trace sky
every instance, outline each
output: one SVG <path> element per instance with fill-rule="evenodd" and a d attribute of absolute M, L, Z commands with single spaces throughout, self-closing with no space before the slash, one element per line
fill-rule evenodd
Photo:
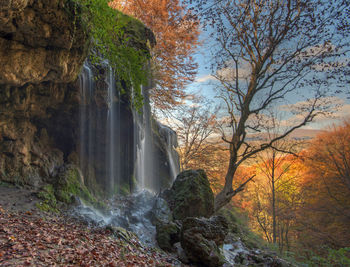
<path fill-rule="evenodd" d="M 220 100 L 216 97 L 217 93 L 214 89 L 215 79 L 211 75 L 210 64 L 212 56 L 210 50 L 214 44 L 210 41 L 209 32 L 205 31 L 202 31 L 200 37 L 203 44 L 198 50 L 194 57 L 199 66 L 195 82 L 192 83 L 187 86 L 186 91 L 189 94 L 197 94 L 202 95 L 211 100 L 213 100 L 214 104 L 220 104 Z M 334 124 L 339 124 L 346 119 L 350 117 L 350 108 L 349 93 L 337 93 L 329 99 L 332 103 L 336 103 L 338 107 L 329 117 L 322 116 L 317 118 L 311 123 L 303 127 L 305 129 L 323 129 L 331 126 Z M 295 104 L 304 100 L 299 94 L 293 94 L 295 95 L 290 95 L 288 100 L 291 105 Z M 284 111 L 285 120 L 290 121 L 294 119 L 292 114 L 288 114 Z M 346 92 L 350 92 L 348 87 Z"/>

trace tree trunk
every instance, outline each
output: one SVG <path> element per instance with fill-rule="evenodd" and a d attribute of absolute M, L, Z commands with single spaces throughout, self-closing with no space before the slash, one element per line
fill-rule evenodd
<path fill-rule="evenodd" d="M 227 173 L 225 179 L 225 185 L 223 189 L 218 194 L 215 198 L 214 203 L 214 212 L 216 212 L 229 203 L 234 195 L 235 195 L 239 192 L 233 190 L 232 187 L 233 178 L 236 171 L 236 168 L 231 159 L 230 161 Z"/>
<path fill-rule="evenodd" d="M 271 181 L 272 187 L 272 207 L 273 231 L 273 243 L 276 244 L 276 207 L 275 190 L 275 152 L 273 152 L 272 165 Z"/>

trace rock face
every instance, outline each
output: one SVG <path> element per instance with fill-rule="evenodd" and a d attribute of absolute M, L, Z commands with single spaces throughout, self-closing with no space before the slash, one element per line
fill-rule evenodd
<path fill-rule="evenodd" d="M 190 261 L 201 264 L 205 266 L 220 266 L 224 264 L 225 260 L 219 249 L 223 244 L 228 230 L 227 222 L 223 216 L 214 216 L 209 219 L 201 218 L 188 218 L 183 221 L 181 232 L 181 245 Z"/>
<path fill-rule="evenodd" d="M 170 190 L 166 190 L 163 194 L 168 203 L 171 210 L 172 210 L 173 214 L 175 220 L 182 220 L 188 217 L 209 217 L 213 214 L 214 210 L 214 196 L 209 183 L 207 176 L 203 170 L 190 170 L 182 172 L 178 175 L 173 185 Z"/>
<path fill-rule="evenodd" d="M 5 181 L 23 183 L 38 186 L 44 176 L 48 181 L 57 175 L 57 171 L 67 159 L 74 149 L 76 132 L 79 100 L 79 84 L 73 83 L 80 71 L 81 66 L 87 55 L 87 49 L 90 42 L 88 36 L 81 28 L 78 20 L 74 24 L 73 7 L 67 5 L 65 0 L 5 0 L 0 2 L 0 63 L 1 67 L 0 76 L 0 179 Z"/>
<path fill-rule="evenodd" d="M 83 31 L 77 16 L 70 15 L 74 12 L 74 7 L 68 4 L 63 0 L 17 0 L 13 1 L 9 0 L 3 0 L 0 4 L 0 64 L 2 67 L 0 74 L 0 84 L 5 84 L 15 86 L 21 86 L 27 83 L 32 83 L 37 84 L 47 81 L 57 83 L 66 83 L 74 81 L 79 73 L 82 64 L 86 57 L 88 47 L 89 43 L 87 34 Z"/>
<path fill-rule="evenodd" d="M 26 183 L 37 187 L 41 181 L 40 177 L 45 177 L 49 179 L 57 174 L 58 169 L 68 157 L 74 147 L 74 141 L 75 131 L 73 126 L 77 115 L 77 105 L 78 101 L 76 88 L 72 85 L 60 84 L 47 83 L 38 85 L 28 84 L 22 87 L 0 86 L 0 175 L 0 179 L 10 182 Z"/>

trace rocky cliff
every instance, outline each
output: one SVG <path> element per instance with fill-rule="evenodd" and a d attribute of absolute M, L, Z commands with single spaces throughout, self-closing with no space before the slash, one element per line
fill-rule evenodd
<path fill-rule="evenodd" d="M 74 128 L 79 100 L 77 87 L 75 81 L 86 57 L 90 41 L 88 36 L 79 26 L 79 22 L 71 15 L 74 11 L 69 8 L 63 0 L 50 1 L 46 0 L 5 0 L 0 3 L 0 107 L 0 179 L 12 182 L 25 183 L 38 186 L 43 178 L 48 179 L 56 174 L 58 168 L 62 165 L 74 148 Z"/>
<path fill-rule="evenodd" d="M 0 180 L 15 183 L 26 184 L 39 188 L 46 183 L 55 184 L 66 165 L 72 164 L 80 167 L 87 186 L 98 184 L 103 190 L 116 191 L 111 182 L 111 176 L 120 177 L 112 183 L 122 183 L 128 192 L 134 187 L 136 171 L 136 146 L 139 152 L 142 134 L 135 133 L 142 125 L 135 127 L 137 117 L 131 107 L 131 88 L 115 88 L 111 99 L 111 84 L 116 82 L 109 79 L 109 66 L 88 67 L 92 73 L 89 78 L 93 84 L 92 89 L 87 88 L 83 90 L 84 70 L 83 65 L 91 49 L 91 42 L 87 27 L 80 20 L 80 7 L 68 0 L 5 0 L 0 3 L 0 174 Z M 156 172 L 165 177 L 166 181 L 161 183 L 162 187 L 171 183 L 170 165 L 167 159 L 166 136 L 162 137 L 157 129 L 154 137 L 155 155 L 143 155 L 149 158 L 154 156 L 159 163 Z M 148 49 L 148 45 L 154 45 L 155 41 L 153 33 L 137 21 L 130 21 L 125 31 L 132 46 L 138 49 Z M 121 156 L 110 158 L 111 153 L 108 142 L 113 134 L 115 151 Z M 112 113 L 117 114 L 114 119 L 118 122 L 111 122 Z M 91 112 L 84 116 L 81 112 Z"/>
<path fill-rule="evenodd" d="M 83 32 L 78 16 L 73 16 L 74 8 L 62 0 L 5 0 L 0 2 L 0 63 L 2 67 L 0 75 L 0 84 L 5 84 L 13 86 L 22 86 L 27 83 L 38 84 L 43 82 L 66 83 L 74 81 L 79 73 L 82 64 L 85 59 L 89 42 L 88 36 Z"/>

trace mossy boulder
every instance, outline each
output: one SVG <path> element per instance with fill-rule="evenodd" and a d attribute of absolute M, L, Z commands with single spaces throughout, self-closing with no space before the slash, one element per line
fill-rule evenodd
<path fill-rule="evenodd" d="M 53 186 L 50 184 L 43 186 L 41 190 L 39 191 L 37 195 L 40 200 L 36 205 L 38 209 L 48 212 L 58 212 L 57 205 L 57 201 L 55 196 L 55 192 Z"/>
<path fill-rule="evenodd" d="M 188 170 L 179 174 L 176 179 L 171 189 L 167 190 L 163 193 L 163 197 L 166 199 L 173 214 L 174 220 L 182 220 L 188 217 L 210 217 L 214 212 L 214 195 L 211 189 L 206 173 L 202 170 Z"/>
<path fill-rule="evenodd" d="M 55 195 L 58 200 L 67 204 L 71 204 L 75 202 L 75 197 L 78 197 L 87 202 L 93 204 L 97 203 L 97 201 L 84 184 L 83 179 L 81 172 L 79 168 L 73 165 L 68 165 L 63 167 L 59 175 L 58 174 L 57 184 L 55 188 Z"/>
<path fill-rule="evenodd" d="M 148 28 L 140 21 L 134 18 L 124 14 L 122 12 L 116 11 L 117 13 L 117 18 L 125 28 L 126 39 L 128 40 L 128 45 L 137 49 L 144 50 L 142 51 L 148 52 L 150 48 L 155 46 L 156 44 L 156 39 L 154 33 Z"/>
<path fill-rule="evenodd" d="M 214 267 L 221 266 L 225 263 L 225 259 L 220 250 L 223 244 L 228 231 L 228 227 L 226 219 L 221 216 L 214 216 L 209 219 L 203 218 L 186 218 L 183 222 L 180 239 L 182 248 L 183 248 L 188 258 L 191 262 L 199 264 L 202 266 L 207 266 Z"/>
<path fill-rule="evenodd" d="M 160 248 L 166 251 L 174 251 L 173 245 L 176 243 L 180 241 L 180 234 L 181 226 L 175 222 L 159 222 L 156 226 L 156 239 L 158 244 Z"/>

